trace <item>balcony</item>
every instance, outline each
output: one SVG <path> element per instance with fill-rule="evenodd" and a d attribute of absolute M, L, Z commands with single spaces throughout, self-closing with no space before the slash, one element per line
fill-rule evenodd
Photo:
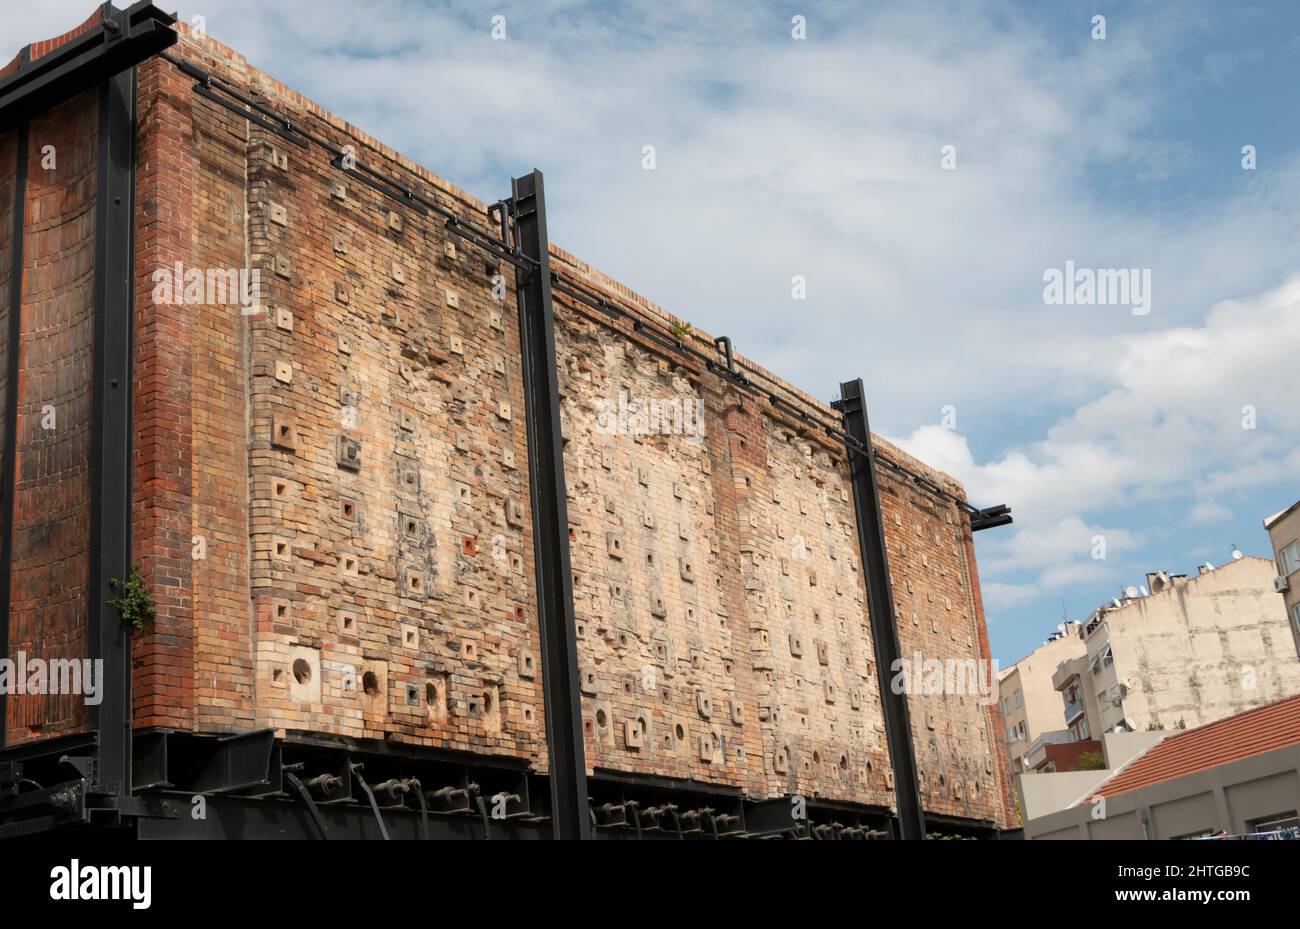
<path fill-rule="evenodd" d="M 1067 702 L 1065 706 L 1064 713 L 1065 722 L 1068 727 L 1084 713 L 1084 705 L 1082 701 Z"/>

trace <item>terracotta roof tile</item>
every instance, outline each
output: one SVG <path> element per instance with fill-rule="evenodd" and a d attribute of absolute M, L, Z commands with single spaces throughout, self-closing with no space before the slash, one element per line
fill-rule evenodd
<path fill-rule="evenodd" d="M 1112 796 L 1295 744 L 1300 743 L 1300 695 L 1253 709 L 1194 729 L 1169 736 L 1118 772 L 1100 786 L 1097 792 L 1105 796 Z"/>

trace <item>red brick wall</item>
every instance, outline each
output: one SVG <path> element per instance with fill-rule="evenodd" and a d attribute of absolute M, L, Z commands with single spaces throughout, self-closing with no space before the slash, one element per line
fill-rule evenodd
<path fill-rule="evenodd" d="M 155 596 L 156 620 L 133 639 L 133 724 L 193 729 L 196 715 L 194 663 L 193 474 L 192 424 L 194 315 L 190 308 L 153 302 L 153 271 L 180 263 L 192 266 L 194 139 L 189 113 L 192 101 L 191 83 L 159 59 L 139 67 L 137 119 L 136 286 L 133 404 L 133 551 Z"/>
<path fill-rule="evenodd" d="M 9 651 L 47 660 L 87 658 L 90 509 L 89 469 L 95 254 L 95 193 L 97 162 L 98 93 L 91 90 L 41 115 L 30 123 L 23 270 Z M 78 694 L 9 696 L 6 745 L 74 731 L 86 726 L 85 700 Z M 53 147 L 54 167 L 44 167 L 46 145 Z"/>
<path fill-rule="evenodd" d="M 485 256 L 447 232 L 441 219 L 408 211 L 334 169 L 320 149 L 298 149 L 190 92 L 191 80 L 157 59 L 140 68 L 133 546 L 158 604 L 158 618 L 135 641 L 135 724 L 212 732 L 266 726 L 511 756 L 546 770 L 519 344 L 511 271 L 499 300 Z M 588 768 L 644 772 L 735 787 L 754 797 L 799 793 L 884 806 L 894 803 L 844 449 L 597 314 L 557 298 L 557 338 Z M 58 194 L 61 209 L 49 214 L 35 253 L 59 256 L 53 274 L 34 274 L 24 294 L 23 460 L 62 441 L 57 469 L 23 472 L 19 498 L 63 501 L 53 514 L 24 507 L 14 568 L 18 627 L 52 647 L 73 641 L 84 624 L 84 548 L 68 540 L 84 508 L 88 366 L 89 294 L 77 287 L 94 247 L 89 234 L 52 237 L 88 216 L 92 186 L 65 173 L 60 187 L 34 188 L 29 205 Z M 882 473 L 885 521 L 903 650 L 934 658 L 989 656 L 968 525 L 956 507 Z M 997 749 L 998 713 L 970 694 L 911 697 L 926 809 L 955 816 L 1008 820 L 1008 780 Z M 259 72 L 218 43 L 186 37 L 176 50 L 389 174 L 410 178 L 456 212 L 486 223 L 481 204 Z M 617 403 L 621 391 L 633 398 L 700 401 L 703 437 L 608 435 L 598 427 L 599 401 Z M 160 299 L 155 286 L 180 263 L 184 270 L 260 272 L 262 300 L 250 308 L 206 294 L 182 304 Z M 556 248 L 555 262 L 666 323 L 671 317 Z M 32 384 L 61 397 L 57 440 L 32 433 Z M 31 324 L 56 293 L 61 316 L 55 330 Z M 887 452 L 960 494 L 960 487 L 889 447 Z M 47 728 L 77 724 L 73 712 L 45 718 Z M 66 144 L 93 145 L 93 124 Z M 57 598 L 37 623 L 36 597 Z M 60 559 L 57 589 L 49 586 L 51 557 Z M 38 551 L 32 540 L 40 530 L 56 541 Z"/>
<path fill-rule="evenodd" d="M 908 483 L 892 472 L 878 472 L 900 644 L 904 659 L 913 664 L 918 653 L 925 659 L 982 662 L 989 695 L 987 701 L 978 693 L 910 693 L 909 706 L 923 805 L 931 812 L 952 816 L 1003 820 L 1006 775 L 1000 765 L 997 736 L 1003 729 L 991 714 L 997 712 L 996 672 L 991 668 L 973 558 L 969 556 L 970 531 L 967 519 L 954 506 Z M 895 460 L 901 459 L 898 450 L 886 447 Z"/>
<path fill-rule="evenodd" d="M 492 271 L 434 218 L 393 210 L 390 201 L 339 174 L 320 150 L 298 150 L 189 92 L 189 82 L 168 65 L 154 61 L 142 68 L 137 333 L 137 540 L 159 600 L 159 621 L 137 641 L 136 658 L 147 687 L 137 691 L 137 725 L 169 724 L 209 731 L 265 726 L 407 742 L 522 757 L 545 769 L 521 390 L 513 291 L 500 303 L 491 295 Z M 177 262 L 198 270 L 255 268 L 262 276 L 263 308 L 258 313 L 208 300 L 180 307 L 156 301 L 152 276 Z M 219 69 L 250 91 L 272 91 L 281 103 L 304 110 L 308 103 L 254 74 L 227 52 L 215 64 L 189 44 L 176 51 Z M 401 171 L 394 153 L 370 151 L 341 122 L 312 114 L 315 130 L 362 147 L 361 158 Z M 463 212 L 482 208 L 448 190 L 448 204 Z M 360 450 L 354 468 L 346 449 Z"/>

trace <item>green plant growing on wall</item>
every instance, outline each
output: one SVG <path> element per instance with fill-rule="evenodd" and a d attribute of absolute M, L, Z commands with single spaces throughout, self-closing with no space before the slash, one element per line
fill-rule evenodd
<path fill-rule="evenodd" d="M 136 631 L 141 631 L 146 620 L 152 620 L 156 614 L 155 603 L 137 565 L 133 565 L 126 580 L 111 577 L 109 586 L 120 595 L 108 599 L 107 603 L 118 610 L 122 619 L 131 624 Z"/>
<path fill-rule="evenodd" d="M 1105 766 L 1104 755 L 1099 751 L 1085 751 L 1080 753 L 1076 758 L 1073 771 L 1083 771 L 1104 770 Z"/>
<path fill-rule="evenodd" d="M 671 329 L 675 339 L 680 342 L 692 333 L 693 329 L 693 325 L 688 322 L 672 322 Z"/>

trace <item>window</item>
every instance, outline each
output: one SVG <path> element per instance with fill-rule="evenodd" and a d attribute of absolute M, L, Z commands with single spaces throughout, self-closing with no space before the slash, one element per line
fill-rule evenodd
<path fill-rule="evenodd" d="M 1089 739 L 1089 730 L 1086 717 L 1079 720 L 1071 729 L 1075 741 L 1084 741 Z"/>
<path fill-rule="evenodd" d="M 1023 706 L 1023 692 L 1018 690 L 1015 694 L 1015 707 L 1018 708 Z"/>
<path fill-rule="evenodd" d="M 1275 832 L 1280 830 L 1300 828 L 1300 819 L 1295 811 L 1282 813 L 1252 821 L 1248 824 L 1252 832 L 1258 834 Z"/>
<path fill-rule="evenodd" d="M 1279 553 L 1279 566 L 1282 576 L 1287 576 L 1300 569 L 1300 541 L 1295 541 L 1283 548 Z"/>

